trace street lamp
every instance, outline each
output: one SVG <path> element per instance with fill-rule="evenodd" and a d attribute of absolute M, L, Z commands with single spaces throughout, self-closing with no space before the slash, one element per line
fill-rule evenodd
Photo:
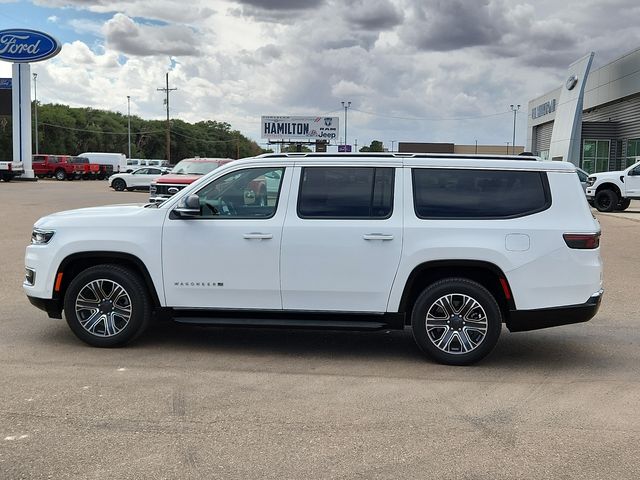
<path fill-rule="evenodd" d="M 345 114 L 344 137 L 344 142 L 345 146 L 348 145 L 347 136 L 347 112 L 351 105 L 351 101 L 346 102 L 342 101 L 341 103 L 344 109 Z"/>
<path fill-rule="evenodd" d="M 519 103 L 516 107 L 512 104 L 511 103 L 510 108 L 514 115 L 513 127 L 512 150 L 512 154 L 515 154 L 515 146 L 516 126 L 516 121 L 517 113 L 521 106 Z"/>
<path fill-rule="evenodd" d="M 128 158 L 131 159 L 131 127 L 130 108 L 130 97 L 131 96 L 127 95 L 128 111 Z"/>
<path fill-rule="evenodd" d="M 37 90 L 37 73 L 33 73 L 34 90 L 34 94 L 35 128 L 35 154 L 39 154 L 39 148 L 38 125 L 38 113 Z"/>

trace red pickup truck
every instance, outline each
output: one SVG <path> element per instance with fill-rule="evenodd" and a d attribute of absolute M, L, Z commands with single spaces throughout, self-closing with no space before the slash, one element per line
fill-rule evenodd
<path fill-rule="evenodd" d="M 65 155 L 38 154 L 33 156 L 32 167 L 36 176 L 40 178 L 49 177 L 54 177 L 58 180 L 88 178 L 97 178 L 100 173 L 100 165 L 90 164 L 88 160 L 81 157 L 74 157 Z"/>
<path fill-rule="evenodd" d="M 231 162 L 233 159 L 225 158 L 188 158 L 180 161 L 172 170 L 169 174 L 162 176 L 151 182 L 150 187 L 150 196 L 149 201 L 152 203 L 161 203 L 199 178 L 222 165 Z"/>

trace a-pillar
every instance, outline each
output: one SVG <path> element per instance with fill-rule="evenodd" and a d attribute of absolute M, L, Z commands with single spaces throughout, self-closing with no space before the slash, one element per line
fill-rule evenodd
<path fill-rule="evenodd" d="M 26 63 L 14 63 L 12 67 L 12 97 L 13 119 L 13 161 L 22 163 L 24 171 L 22 178 L 29 179 L 35 179 L 34 172 L 32 166 L 32 135 L 31 112 L 31 81 L 30 64 Z"/>

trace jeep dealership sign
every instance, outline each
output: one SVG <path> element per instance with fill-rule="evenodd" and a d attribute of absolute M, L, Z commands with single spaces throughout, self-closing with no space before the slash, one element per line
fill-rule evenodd
<path fill-rule="evenodd" d="M 61 48 L 61 44 L 56 39 L 45 33 L 27 29 L 10 29 L 6 30 L 0 30 L 0 60 L 10 61 L 16 63 L 29 63 L 44 60 L 52 57 L 58 54 Z"/>
<path fill-rule="evenodd" d="M 331 141 L 337 139 L 338 135 L 339 121 L 338 117 L 332 117 L 290 116 L 261 116 L 261 137 L 268 139 L 319 139 Z"/>

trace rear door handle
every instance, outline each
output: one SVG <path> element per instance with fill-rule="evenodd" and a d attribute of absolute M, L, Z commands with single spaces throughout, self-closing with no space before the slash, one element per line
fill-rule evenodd
<path fill-rule="evenodd" d="M 378 233 L 371 233 L 369 234 L 365 234 L 363 235 L 363 239 L 368 240 L 375 240 L 388 241 L 393 240 L 394 236 L 393 235 Z"/>
<path fill-rule="evenodd" d="M 247 233 L 243 234 L 243 238 L 246 239 L 261 239 L 259 240 L 266 239 L 271 239 L 273 238 L 273 234 L 267 233 L 251 232 L 253 233 Z"/>

